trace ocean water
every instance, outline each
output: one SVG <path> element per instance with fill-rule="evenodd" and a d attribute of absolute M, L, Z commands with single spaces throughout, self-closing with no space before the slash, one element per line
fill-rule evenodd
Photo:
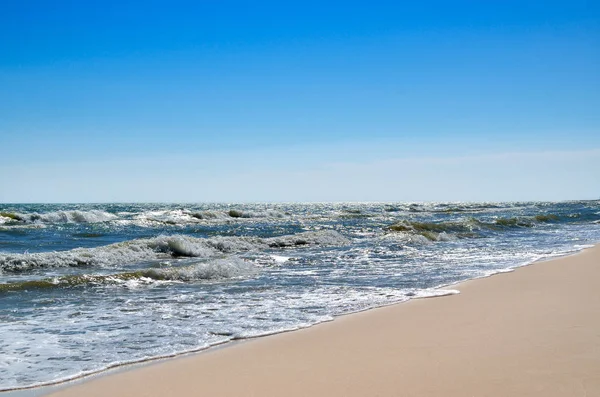
<path fill-rule="evenodd" d="M 575 252 L 600 241 L 600 200 L 556 203 L 364 203 L 314 204 L 205 204 L 0 205 L 0 391 L 53 383 L 129 363 L 194 351 L 235 340 L 297 329 L 332 320 L 335 316 L 415 298 L 456 293 L 451 284 L 467 279 L 487 276 L 543 259 Z"/>

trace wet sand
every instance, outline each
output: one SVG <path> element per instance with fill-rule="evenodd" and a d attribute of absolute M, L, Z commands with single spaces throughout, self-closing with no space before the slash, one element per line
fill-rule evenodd
<path fill-rule="evenodd" d="M 341 317 L 334 321 L 303 330 L 251 340 L 228 347 L 182 357 L 95 378 L 58 391 L 53 396 L 390 396 L 478 396 L 600 396 L 600 245 L 581 253 L 520 268 L 513 272 L 465 282 L 452 287 L 462 292 L 458 295 L 417 300 Z"/>

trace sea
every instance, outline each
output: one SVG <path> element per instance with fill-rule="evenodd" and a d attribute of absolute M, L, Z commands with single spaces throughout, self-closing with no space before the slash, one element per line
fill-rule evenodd
<path fill-rule="evenodd" d="M 463 280 L 486 277 L 538 261 L 577 252 L 600 241 L 600 200 L 559 202 L 475 203 L 151 204 L 0 204 L 0 392 L 53 384 L 127 364 L 196 351 L 235 341 L 309 327 L 349 313 L 410 300 L 459 293 L 452 285 Z"/>

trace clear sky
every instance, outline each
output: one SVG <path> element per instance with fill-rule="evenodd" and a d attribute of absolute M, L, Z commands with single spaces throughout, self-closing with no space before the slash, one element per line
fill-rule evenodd
<path fill-rule="evenodd" d="M 168 1 L 98 1 L 1 1 L 0 6 L 0 202 L 213 201 L 470 201 L 591 199 L 600 197 L 600 1 L 366 1 L 362 2 Z"/>

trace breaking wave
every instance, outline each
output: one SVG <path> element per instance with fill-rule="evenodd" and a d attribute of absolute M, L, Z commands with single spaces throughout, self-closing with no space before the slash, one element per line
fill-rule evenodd
<path fill-rule="evenodd" d="M 259 211 L 245 211 L 234 209 L 223 211 L 210 210 L 198 211 L 192 211 L 184 209 L 174 210 L 152 211 L 139 214 L 134 219 L 134 221 L 155 223 L 161 223 L 174 225 L 199 223 L 204 222 L 229 222 L 238 219 L 281 219 L 286 217 L 286 214 L 280 211 L 273 210 Z"/>
<path fill-rule="evenodd" d="M 0 212 L 0 217 L 4 218 L 4 223 L 10 222 L 17 223 L 97 223 L 111 221 L 119 218 L 115 215 L 104 211 L 96 210 L 85 211 L 75 210 L 66 210 L 44 213 L 29 213 L 7 212 Z M 7 222 L 6 219 L 10 220 Z"/>
<path fill-rule="evenodd" d="M 510 227 L 534 227 L 538 223 L 544 223 L 557 222 L 562 219 L 558 215 L 550 214 L 542 214 L 538 215 L 529 217 L 519 217 L 503 218 L 499 218 L 495 220 L 495 224 L 499 226 Z M 567 218 L 576 218 L 576 216 L 567 216 Z"/>
<path fill-rule="evenodd" d="M 443 222 L 421 222 L 402 220 L 387 227 L 387 231 L 405 233 L 411 235 L 417 235 L 425 238 L 430 241 L 445 241 L 460 238 L 472 238 L 483 237 L 486 231 L 501 231 L 505 229 L 529 227 L 534 227 L 539 224 L 566 221 L 571 221 L 577 217 L 571 215 L 562 217 L 554 214 L 539 214 L 541 215 L 504 218 L 500 217 L 489 221 L 483 221 L 473 218 L 467 218 L 461 221 Z"/>
<path fill-rule="evenodd" d="M 258 268 L 250 262 L 237 257 L 231 257 L 224 259 L 216 259 L 184 266 L 163 268 L 155 268 L 105 275 L 94 275 L 90 274 L 78 275 L 72 275 L 42 279 L 0 284 L 0 292 L 8 292 L 26 290 L 56 288 L 66 288 L 84 286 L 116 285 L 135 286 L 141 284 L 148 284 L 158 281 L 179 281 L 183 282 L 200 281 L 215 281 L 250 277 L 258 274 Z"/>
<path fill-rule="evenodd" d="M 40 268 L 96 266 L 109 268 L 114 266 L 169 258 L 186 257 L 210 258 L 225 254 L 273 248 L 279 248 L 322 245 L 344 245 L 349 243 L 348 239 L 337 232 L 332 230 L 302 232 L 294 235 L 268 238 L 248 237 L 228 237 L 198 238 L 182 235 L 160 236 L 153 238 L 131 240 L 94 248 L 78 248 L 67 251 L 19 254 L 0 254 L 0 271 L 17 272 Z"/>
<path fill-rule="evenodd" d="M 474 219 L 469 219 L 463 222 L 442 222 L 436 223 L 418 222 L 403 220 L 387 227 L 387 230 L 394 232 L 402 232 L 410 235 L 419 236 L 416 240 L 422 242 L 421 238 L 431 241 L 446 241 L 458 238 L 471 238 L 479 236 L 477 230 L 480 228 L 481 222 Z"/>
<path fill-rule="evenodd" d="M 239 219 L 282 219 L 290 215 L 278 210 L 252 211 L 232 209 L 220 211 L 215 210 L 195 211 L 184 209 L 176 210 L 165 210 L 147 211 L 139 213 L 129 213 L 125 212 L 116 214 L 98 210 L 83 211 L 79 210 L 66 210 L 43 213 L 34 212 L 30 213 L 12 212 L 4 211 L 0 212 L 0 224 L 15 225 L 40 224 L 83 223 L 97 223 L 114 221 L 124 224 L 135 224 L 141 226 L 149 226 L 158 224 L 173 225 L 182 225 L 206 222 L 229 222 Z"/>
<path fill-rule="evenodd" d="M 350 240 L 334 230 L 321 230 L 317 231 L 304 232 L 292 235 L 263 239 L 269 247 L 278 248 L 291 247 L 309 245 L 317 245 L 338 246 L 350 244 Z"/>

